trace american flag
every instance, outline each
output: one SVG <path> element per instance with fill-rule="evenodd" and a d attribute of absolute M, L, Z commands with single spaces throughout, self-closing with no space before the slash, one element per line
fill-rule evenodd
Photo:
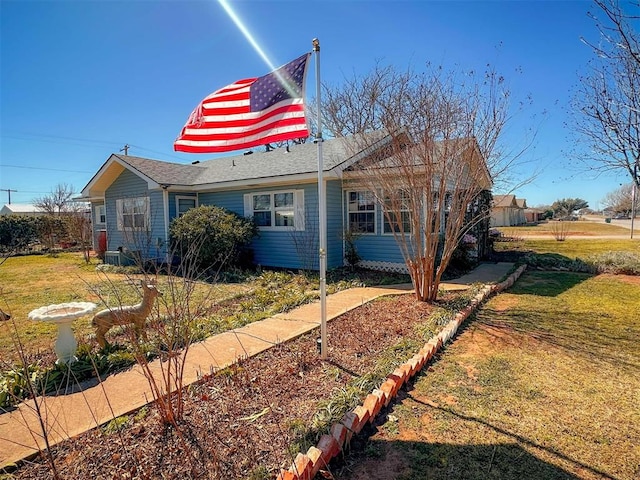
<path fill-rule="evenodd" d="M 262 77 L 239 80 L 209 95 L 193 110 L 174 145 L 174 150 L 193 153 L 212 153 L 232 151 L 282 141 L 307 137 L 309 133 L 304 111 L 303 90 L 309 52 L 300 57 Z"/>

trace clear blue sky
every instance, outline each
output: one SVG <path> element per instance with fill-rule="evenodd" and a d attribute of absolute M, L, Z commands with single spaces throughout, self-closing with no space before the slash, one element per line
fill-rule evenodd
<path fill-rule="evenodd" d="M 24 1 L 1 0 L 0 5 L 1 58 L 0 65 L 0 189 L 12 189 L 11 203 L 29 203 L 32 199 L 49 193 L 58 183 L 68 183 L 79 192 L 111 154 L 129 143 L 131 155 L 184 163 L 213 156 L 175 153 L 172 144 L 194 106 L 209 93 L 238 79 L 266 74 L 270 70 L 216 1 Z M 623 177 L 588 178 L 565 156 L 571 146 L 566 124 L 570 94 L 592 53 L 579 39 L 598 37 L 595 27 L 586 12 L 594 6 L 588 1 L 263 1 L 232 2 L 233 8 L 276 67 L 310 50 L 313 37 L 321 39 L 322 82 L 337 83 L 346 75 L 367 73 L 377 61 L 402 67 L 423 65 L 426 61 L 479 69 L 490 62 L 506 77 L 516 100 L 531 95 L 535 104 L 510 127 L 509 138 L 518 139 L 528 127 L 539 123 L 541 112 L 546 111 L 546 119 L 540 125 L 535 149 L 528 151 L 529 162 L 519 174 L 526 175 L 535 168 L 544 170 L 534 183 L 514 191 L 531 205 L 548 204 L 561 197 L 582 197 L 596 208 L 606 193 L 629 181 Z M 314 70 L 310 70 L 306 92 L 314 93 Z M 0 205 L 7 203 L 7 192 L 0 190 Z"/>

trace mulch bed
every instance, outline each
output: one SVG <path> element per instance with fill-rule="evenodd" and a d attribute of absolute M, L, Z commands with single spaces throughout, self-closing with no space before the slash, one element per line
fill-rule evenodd
<path fill-rule="evenodd" d="M 328 323 L 329 361 L 321 361 L 317 352 L 315 332 L 274 348 L 206 378 L 188 388 L 183 419 L 178 429 L 162 426 L 156 411 L 150 405 L 148 414 L 132 415 L 120 430 L 108 434 L 104 428 L 91 431 L 52 448 L 59 477 L 67 479 L 94 479 L 201 478 L 252 479 L 275 478 L 281 468 L 288 468 L 298 451 L 292 446 L 301 443 L 300 431 L 311 422 L 320 402 L 329 398 L 354 378 L 370 372 L 375 366 L 382 352 L 412 333 L 416 324 L 424 322 L 433 307 L 416 301 L 410 293 L 366 304 Z M 44 458 L 38 458 L 23 465 L 12 474 L 18 479 L 51 478 L 51 471 Z"/>

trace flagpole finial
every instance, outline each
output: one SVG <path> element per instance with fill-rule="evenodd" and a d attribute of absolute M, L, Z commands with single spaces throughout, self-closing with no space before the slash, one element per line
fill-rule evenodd
<path fill-rule="evenodd" d="M 313 49 L 314 52 L 318 52 L 320 51 L 320 47 L 319 40 L 316 38 L 315 37 L 312 41 Z"/>

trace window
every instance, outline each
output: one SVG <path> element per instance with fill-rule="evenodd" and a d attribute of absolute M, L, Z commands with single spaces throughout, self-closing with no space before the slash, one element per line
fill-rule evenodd
<path fill-rule="evenodd" d="M 448 222 L 453 198 L 451 192 L 446 192 L 443 200 L 441 199 L 440 194 L 437 192 L 433 194 L 433 211 L 431 212 L 432 222 L 432 232 L 436 232 L 439 221 L 439 233 L 445 233 L 447 223 Z"/>
<path fill-rule="evenodd" d="M 385 196 L 385 210 L 393 210 L 386 213 L 384 217 L 384 221 L 383 232 L 387 234 L 395 232 L 398 233 L 411 233 L 411 216 L 409 202 L 409 197 L 407 192 L 403 190 L 398 190 L 392 194 Z M 402 224 L 402 228 L 401 229 L 396 216 L 399 212 Z M 392 222 L 390 223 L 387 218 L 387 214 L 391 218 Z"/>
<path fill-rule="evenodd" d="M 274 194 L 275 225 L 278 226 L 294 226 L 295 221 L 294 216 L 294 205 L 293 192 L 288 192 L 284 193 L 280 193 Z"/>
<path fill-rule="evenodd" d="M 105 205 L 97 205 L 95 208 L 95 219 L 96 223 L 103 224 L 107 223 L 106 222 L 106 214 Z"/>
<path fill-rule="evenodd" d="M 348 194 L 348 214 L 349 230 L 352 232 L 367 234 L 375 234 L 375 228 L 376 206 L 375 195 L 370 191 L 350 191 Z"/>
<path fill-rule="evenodd" d="M 190 209 L 197 207 L 197 201 L 196 197 L 186 196 L 176 196 L 176 217 L 180 217 Z"/>
<path fill-rule="evenodd" d="M 117 213 L 118 217 L 118 230 L 139 230 L 146 229 L 148 225 L 149 207 L 148 197 L 134 197 L 132 198 L 118 199 L 116 202 Z"/>
<path fill-rule="evenodd" d="M 245 216 L 252 216 L 257 225 L 262 229 L 271 230 L 304 230 L 304 190 L 295 190 L 293 191 L 270 192 L 246 194 L 244 197 L 245 207 Z"/>

